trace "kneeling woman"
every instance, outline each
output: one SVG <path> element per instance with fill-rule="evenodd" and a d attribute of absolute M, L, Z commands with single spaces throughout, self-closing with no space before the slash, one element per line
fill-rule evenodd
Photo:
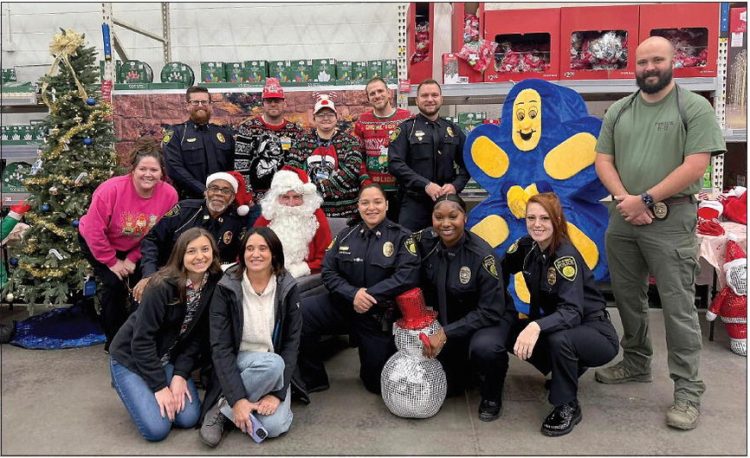
<path fill-rule="evenodd" d="M 509 323 L 505 316 L 515 313 L 511 303 L 505 301 L 505 293 L 495 256 L 491 247 L 477 235 L 465 231 L 466 217 L 466 204 L 457 194 L 447 194 L 438 198 L 433 207 L 432 218 L 433 227 L 414 234 L 422 259 L 420 283 L 427 303 L 438 311 L 438 319 L 443 328 L 430 337 L 430 348 L 425 348 L 425 354 L 429 357 L 438 357 L 446 371 L 449 394 L 456 394 L 463 390 L 469 379 L 468 362 L 479 371 L 481 402 L 479 408 L 479 418 L 483 421 L 493 421 L 499 417 L 501 409 L 501 397 L 508 361 L 503 330 L 507 333 L 508 325 L 500 326 L 502 322 Z"/>
<path fill-rule="evenodd" d="M 618 337 L 610 321 L 605 300 L 596 287 L 592 273 L 570 239 L 559 199 L 554 193 L 543 193 L 530 197 L 526 210 L 526 224 L 529 235 L 523 237 L 510 246 L 502 263 L 503 272 L 509 276 L 521 271 L 530 292 L 530 307 L 528 319 L 516 319 L 508 336 L 508 345 L 521 360 L 527 360 L 544 374 L 551 372 L 549 401 L 555 408 L 543 422 L 542 433 L 549 436 L 559 436 L 569 433 L 582 417 L 577 398 L 578 378 L 589 367 L 605 365 L 618 354 Z"/>
<path fill-rule="evenodd" d="M 227 270 L 219 283 L 210 308 L 209 319 L 214 376 L 207 390 L 204 405 L 205 412 L 200 434 L 202 441 L 212 447 L 217 446 L 223 437 L 225 418 L 219 410 L 225 402 L 232 408 L 234 424 L 245 433 L 253 427 L 250 414 L 254 413 L 267 431 L 269 437 L 276 437 L 288 431 L 292 422 L 290 387 L 291 376 L 296 366 L 302 321 L 296 280 L 285 270 L 282 244 L 276 234 L 269 227 L 252 227 L 242 240 L 243 252 L 240 262 Z"/>
<path fill-rule="evenodd" d="M 182 428 L 191 428 L 197 424 L 201 408 L 198 393 L 190 375 L 195 366 L 202 339 L 208 339 L 207 313 L 205 314 L 215 286 L 221 276 L 221 268 L 216 256 L 217 248 L 210 234 L 202 228 L 190 228 L 179 237 L 166 265 L 156 273 L 144 292 L 141 304 L 118 331 L 112 342 L 110 364 L 113 384 L 142 436 L 149 441 L 160 441 L 167 436 L 173 424 Z"/>

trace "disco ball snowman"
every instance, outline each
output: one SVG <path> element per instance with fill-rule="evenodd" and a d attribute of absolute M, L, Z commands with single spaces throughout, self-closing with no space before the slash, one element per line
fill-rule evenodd
<path fill-rule="evenodd" d="M 393 324 L 393 330 L 397 351 L 386 363 L 381 374 L 381 389 L 383 400 L 390 411 L 395 415 L 406 418 L 429 418 L 437 413 L 445 400 L 447 389 L 447 379 L 441 364 L 437 359 L 426 358 L 423 354 L 423 340 L 440 330 L 441 326 L 436 319 L 437 311 L 427 310 L 421 289 L 415 288 L 397 296 L 396 301 L 404 317 Z"/>

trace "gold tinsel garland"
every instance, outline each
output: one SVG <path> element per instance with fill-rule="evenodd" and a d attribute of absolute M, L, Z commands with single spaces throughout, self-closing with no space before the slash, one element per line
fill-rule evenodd
<path fill-rule="evenodd" d="M 60 63 L 64 63 L 68 68 L 77 87 L 80 96 L 84 101 L 88 98 L 85 88 L 77 78 L 76 73 L 71 64 L 69 58 L 74 55 L 77 49 L 85 44 L 84 36 L 70 29 L 66 29 L 54 36 L 49 48 L 50 52 L 55 59 L 47 73 L 48 78 L 54 77 L 59 71 L 59 67 Z M 41 92 L 42 100 L 50 109 L 53 113 L 58 109 L 49 103 L 46 91 L 49 84 L 46 80 L 42 86 Z"/>
<path fill-rule="evenodd" d="M 30 264 L 23 262 L 19 262 L 19 268 L 24 270 L 28 272 L 33 276 L 37 278 L 47 279 L 52 278 L 60 278 L 65 275 L 65 271 L 61 269 L 45 268 L 39 269 L 33 268 Z"/>
<path fill-rule="evenodd" d="M 30 212 L 25 215 L 26 219 L 30 222 L 32 226 L 38 225 L 48 230 L 59 237 L 64 238 L 68 235 L 68 232 L 64 229 L 54 224 L 48 223 L 44 218 L 40 218 L 37 214 Z"/>
<path fill-rule="evenodd" d="M 92 112 L 87 123 L 85 124 L 80 124 L 70 129 L 59 139 L 56 147 L 42 156 L 46 159 L 57 159 L 61 155 L 65 148 L 72 138 L 74 136 L 81 132 L 91 128 L 96 124 L 98 118 L 105 118 L 113 113 L 111 105 L 105 102 L 102 102 L 99 109 Z"/>

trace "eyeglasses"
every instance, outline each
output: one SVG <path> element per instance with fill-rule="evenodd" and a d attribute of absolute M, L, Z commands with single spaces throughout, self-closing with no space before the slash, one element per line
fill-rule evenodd
<path fill-rule="evenodd" d="M 207 106 L 211 104 L 211 101 L 209 100 L 190 100 L 188 103 L 193 106 L 198 106 L 202 105 Z"/>
<path fill-rule="evenodd" d="M 219 193 L 225 196 L 229 196 L 235 192 L 232 188 L 224 188 L 213 185 L 207 187 L 207 191 L 213 193 Z"/>

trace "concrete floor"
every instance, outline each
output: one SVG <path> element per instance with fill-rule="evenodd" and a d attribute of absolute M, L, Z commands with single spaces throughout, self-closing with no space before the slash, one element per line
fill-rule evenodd
<path fill-rule="evenodd" d="M 579 389 L 584 419 L 570 435 L 551 439 L 538 432 L 542 421 L 551 409 L 546 399 L 542 375 L 513 356 L 504 395 L 504 411 L 500 420 L 486 424 L 477 419 L 478 392 L 474 388 L 461 397 L 449 398 L 436 416 L 425 420 L 406 420 L 391 415 L 379 397 L 366 392 L 359 382 L 356 350 L 349 348 L 335 355 L 328 363 L 332 389 L 313 394 L 310 406 L 293 404 L 294 424 L 287 435 L 257 445 L 236 430 L 227 435 L 218 448 L 210 449 L 200 442 L 197 430 L 174 430 L 164 442 L 149 443 L 141 439 L 110 383 L 107 362 L 102 346 L 57 351 L 31 351 L 7 345 L 0 346 L 2 393 L 1 455 L 16 455 L 332 455 L 747 455 L 747 360 L 730 352 L 723 325 L 717 324 L 715 341 L 709 343 L 707 326 L 703 317 L 704 345 L 701 373 L 707 385 L 699 428 L 688 433 L 667 428 L 663 417 L 672 400 L 672 383 L 667 374 L 662 310 L 651 310 L 651 328 L 655 349 L 653 384 L 602 385 L 594 381 L 593 370 L 583 375 Z M 610 309 L 619 332 L 621 328 L 616 310 Z M 0 312 L 0 321 L 7 322 L 7 309 Z"/>

